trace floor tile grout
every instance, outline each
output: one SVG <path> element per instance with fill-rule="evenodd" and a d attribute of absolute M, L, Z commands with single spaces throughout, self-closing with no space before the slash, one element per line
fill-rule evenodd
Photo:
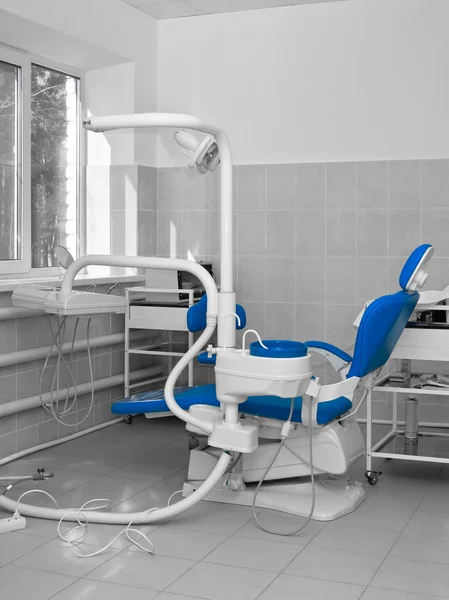
<path fill-rule="evenodd" d="M 63 588 L 47 598 L 47 600 L 51 600 L 51 599 L 56 597 L 59 594 L 70 587 L 78 582 L 84 578 L 76 578 L 76 581 L 73 582 L 69 584 Z"/>
<path fill-rule="evenodd" d="M 248 534 L 246 535 L 241 531 L 251 523 L 252 517 L 248 515 L 248 519 L 244 523 L 240 524 L 236 530 L 231 533 L 224 533 L 220 534 L 214 531 L 209 531 L 208 527 L 201 527 L 195 530 L 195 524 L 188 521 L 188 525 L 174 523 L 174 531 L 184 532 L 189 532 L 207 535 L 212 533 L 222 536 L 223 539 L 213 548 L 198 560 L 187 559 L 188 547 L 186 552 L 180 554 L 186 554 L 185 559 L 181 556 L 170 556 L 170 552 L 171 546 L 165 550 L 166 554 L 160 554 L 159 556 L 168 558 L 193 561 L 187 570 L 169 584 L 162 590 L 155 590 L 151 588 L 138 587 L 142 590 L 147 589 L 156 592 L 155 599 L 161 597 L 172 586 L 200 564 L 209 566 L 213 565 L 233 569 L 240 569 L 246 572 L 263 572 L 272 576 L 272 580 L 261 590 L 251 596 L 252 600 L 262 597 L 279 579 L 281 575 L 291 578 L 301 578 L 300 574 L 290 574 L 285 572 L 290 566 L 301 554 L 307 548 L 314 548 L 336 552 L 340 551 L 336 548 L 316 545 L 312 546 L 313 542 L 318 535 L 325 530 L 330 523 L 325 523 L 323 527 L 317 528 L 303 546 L 292 544 L 277 537 L 271 542 L 279 543 L 283 543 L 294 548 L 294 555 L 283 568 L 280 572 L 268 571 L 263 568 L 259 568 L 257 563 L 255 566 L 247 567 L 238 565 L 224 564 L 217 562 L 209 562 L 206 560 L 214 552 L 233 539 L 239 539 L 252 540 L 257 548 L 257 543 L 264 544 L 270 542 L 270 539 L 252 537 Z M 358 584 L 351 581 L 344 582 L 343 580 L 330 580 L 321 578 L 317 572 L 316 576 L 305 575 L 303 576 L 316 581 L 356 586 L 363 588 L 358 599 L 363 598 L 368 589 L 390 589 L 387 584 L 381 588 L 373 586 L 372 583 L 387 559 L 391 558 L 391 554 L 409 525 L 423 505 L 444 470 L 442 465 L 439 470 L 433 474 L 433 468 L 430 472 L 430 478 L 427 477 L 428 473 L 424 470 L 421 479 L 419 473 L 415 478 L 410 474 L 404 478 L 405 486 L 403 490 L 406 499 L 408 490 L 413 491 L 410 504 L 405 515 L 406 519 L 400 518 L 396 521 L 391 522 L 393 526 L 399 524 L 400 529 L 392 529 L 390 526 L 382 530 L 397 534 L 396 538 L 389 549 L 385 554 L 381 553 L 373 554 L 365 552 L 356 552 L 351 549 L 346 549 L 341 551 L 375 557 L 383 559 L 382 560 L 367 584 Z M 371 498 L 371 503 L 374 508 L 378 501 L 384 500 L 382 511 L 387 510 L 389 503 L 393 502 L 393 505 L 400 505 L 401 501 L 401 482 L 396 480 L 394 468 L 389 474 L 388 464 L 393 464 L 393 461 L 384 461 L 378 469 L 386 468 L 385 475 L 385 481 L 388 476 L 388 485 L 385 489 L 385 494 L 380 490 L 374 494 L 369 494 L 370 487 L 365 483 L 368 498 Z M 122 477 L 119 475 L 111 475 L 115 470 L 120 469 L 126 470 L 126 466 L 135 464 L 136 460 L 141 460 L 145 457 L 151 458 L 156 451 L 162 451 L 173 445 L 181 442 L 183 437 L 180 435 L 164 445 L 153 449 L 138 458 L 133 458 L 128 462 L 102 474 L 95 474 L 84 472 L 87 475 L 94 475 L 94 477 L 87 482 L 79 484 L 72 488 L 64 489 L 64 494 L 68 494 L 66 499 L 70 500 L 70 494 L 75 494 L 83 486 L 96 481 L 101 478 L 116 477 Z M 89 570 L 81 577 L 73 575 L 66 575 L 74 580 L 73 582 L 56 593 L 48 597 L 48 599 L 57 597 L 64 590 L 80 581 L 94 581 L 98 583 L 104 582 L 113 585 L 121 586 L 126 584 L 120 582 L 120 579 L 113 581 L 106 579 L 87 579 L 95 571 L 102 568 L 109 563 L 112 559 L 119 558 L 124 553 L 129 554 L 131 549 L 131 545 L 124 548 L 113 548 L 113 555 L 109 557 L 102 563 Z M 56 534 L 53 538 L 49 538 L 45 535 L 41 535 L 40 531 L 36 531 L 32 534 L 36 537 L 41 537 L 46 540 L 34 549 L 26 551 L 7 565 L 32 571 L 39 571 L 49 574 L 50 572 L 28 566 L 24 567 L 13 564 L 17 561 L 25 557 L 30 553 L 46 546 L 51 542 L 59 539 Z M 148 491 L 178 475 L 187 467 L 183 467 L 155 482 L 146 488 L 128 497 L 123 499 L 120 503 L 131 501 L 140 494 Z M 340 523 L 342 527 L 346 526 L 355 528 L 356 533 L 359 529 L 361 535 L 368 535 L 372 529 L 363 524 L 364 518 L 355 520 L 359 522 L 353 525 L 350 521 L 338 520 L 333 523 Z M 406 558 L 402 560 L 432 565 L 441 564 L 434 561 L 429 561 L 417 558 L 410 559 Z M 191 593 L 189 594 L 187 589 L 187 596 L 200 600 L 211 600 L 212 596 L 209 594 L 204 597 Z M 152 533 L 163 530 L 165 523 L 160 524 L 154 524 L 154 529 L 148 534 L 151 540 Z M 169 496 L 170 484 L 160 490 L 162 499 L 166 491 Z M 203 507 L 211 508 L 211 513 L 220 511 L 212 504 L 208 507 L 202 502 Z M 69 462 L 76 460 L 76 456 L 68 456 L 62 459 L 61 464 L 63 464 L 65 458 Z M 232 520 L 232 511 L 230 510 L 223 518 Z M 388 541 L 394 536 L 385 536 L 381 535 L 379 539 Z M 145 482 L 145 480 L 133 477 L 125 478 L 134 481 Z M 100 547 L 100 544 L 87 542 L 88 546 Z M 193 519 L 198 518 L 201 523 L 201 515 L 194 515 Z M 202 587 L 194 587 L 195 590 L 201 593 Z M 378 487 L 382 486 L 382 476 L 379 480 Z M 140 435 L 144 436 L 139 428 L 138 434 L 140 442 Z M 173 592 L 169 592 L 174 595 L 174 600 L 179 594 Z M 382 523 L 379 523 L 375 528 L 382 528 Z M 92 451 L 92 460 L 95 460 L 95 455 Z M 104 460 L 107 462 L 106 454 L 103 453 Z M 439 491 L 437 491 L 436 498 L 439 499 Z M 176 464 L 176 455 L 174 455 L 174 464 Z M 190 530 L 184 527 L 191 525 Z M 449 537 L 449 533 L 447 535 L 437 537 Z M 442 484 L 447 483 L 442 478 Z M 70 552 L 68 548 L 62 551 Z M 409 509 L 411 514 L 407 517 Z M 285 553 L 288 558 L 290 553 Z M 416 487 L 412 486 L 416 481 Z M 365 549 L 363 543 L 361 548 Z M 79 559 L 88 561 L 90 559 Z M 64 469 L 61 465 L 61 472 Z M 427 511 L 432 514 L 431 510 Z M 447 566 L 442 564 L 441 567 Z M 378 515 L 382 515 L 381 511 Z M 54 524 L 56 529 L 56 521 Z M 149 557 L 150 562 L 152 557 Z"/>
<path fill-rule="evenodd" d="M 392 546 L 382 562 L 370 580 L 367 587 L 375 587 L 370 585 L 374 579 L 381 568 L 391 553 L 396 544 L 417 511 L 432 486 L 430 486 L 426 493 L 421 500 L 418 505 L 415 509 L 405 525 L 401 531 L 399 536 L 396 541 Z M 432 482 L 432 485 L 442 471 L 442 467 L 435 476 Z"/>

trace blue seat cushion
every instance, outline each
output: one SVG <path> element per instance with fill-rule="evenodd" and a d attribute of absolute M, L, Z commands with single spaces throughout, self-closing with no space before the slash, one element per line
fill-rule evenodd
<path fill-rule="evenodd" d="M 135 414 L 169 412 L 162 390 L 147 392 L 131 396 L 112 405 L 112 413 L 117 414 Z M 290 412 L 291 400 L 273 396 L 255 396 L 248 399 L 238 407 L 241 413 L 286 421 Z M 196 404 L 200 404 L 212 406 L 220 406 L 216 396 L 216 389 L 214 383 L 190 388 L 176 388 L 175 393 L 175 398 L 178 404 L 185 410 Z M 331 401 L 319 403 L 317 411 L 317 424 L 325 425 L 351 409 L 352 405 L 351 401 L 342 396 Z M 301 423 L 302 397 L 296 397 L 295 402 L 292 421 Z"/>

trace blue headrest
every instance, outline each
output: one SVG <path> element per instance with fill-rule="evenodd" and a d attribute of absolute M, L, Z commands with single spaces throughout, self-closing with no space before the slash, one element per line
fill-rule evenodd
<path fill-rule="evenodd" d="M 371 303 L 367 308 L 360 322 L 355 344 L 353 359 L 348 377 L 356 376 L 361 378 L 381 367 L 387 362 L 412 313 L 419 299 L 419 294 L 415 292 L 409 293 L 402 290 L 394 294 L 380 297 Z"/>
<path fill-rule="evenodd" d="M 425 256 L 428 261 L 433 254 L 433 248 L 431 244 L 422 244 L 413 251 L 402 268 L 399 278 L 399 284 L 402 289 L 407 291 L 411 283 L 411 279 L 417 268 Z M 432 252 L 429 252 L 431 248 Z"/>
<path fill-rule="evenodd" d="M 203 295 L 199 301 L 189 308 L 187 312 L 187 327 L 190 332 L 196 332 L 204 330 L 206 326 L 207 299 L 207 295 Z M 236 322 L 236 327 L 238 330 L 243 329 L 246 327 L 247 322 L 245 309 L 240 305 L 236 305 L 236 313 L 240 319 L 240 326 Z"/>

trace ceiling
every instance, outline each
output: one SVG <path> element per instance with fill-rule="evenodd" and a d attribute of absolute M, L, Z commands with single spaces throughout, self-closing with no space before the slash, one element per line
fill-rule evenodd
<path fill-rule="evenodd" d="M 124 2 L 148 14 L 157 19 L 168 19 L 195 16 L 198 15 L 224 13 L 239 11 L 244 11 L 292 5 L 311 4 L 338 1 L 342 0 L 121 0 Z"/>

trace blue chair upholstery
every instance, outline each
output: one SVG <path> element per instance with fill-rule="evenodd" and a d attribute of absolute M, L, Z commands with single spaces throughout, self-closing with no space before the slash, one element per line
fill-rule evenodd
<path fill-rule="evenodd" d="M 207 295 L 205 293 L 198 302 L 191 306 L 187 312 L 187 327 L 190 332 L 196 332 L 204 330 L 206 327 Z M 241 305 L 237 304 L 236 307 L 236 313 L 239 317 L 241 323 L 236 322 L 236 328 L 240 330 L 245 328 L 247 323 L 246 311 Z"/>
<path fill-rule="evenodd" d="M 286 421 L 288 417 L 291 405 L 291 399 L 281 398 L 273 396 L 255 396 L 248 399 L 238 407 L 241 413 Z M 112 405 L 112 413 L 117 414 L 133 414 L 169 412 L 164 396 L 163 389 L 156 392 L 148 392 L 131 396 L 124 401 L 117 402 Z M 216 389 L 214 383 L 195 387 L 175 390 L 175 398 L 178 404 L 185 410 L 194 405 L 220 406 L 216 396 Z M 323 426 L 351 409 L 352 403 L 343 396 L 332 401 L 318 404 L 317 423 Z M 302 397 L 296 397 L 292 417 L 293 422 L 301 423 Z"/>
<path fill-rule="evenodd" d="M 431 246 L 426 243 L 415 250 L 406 262 L 400 276 L 400 284 L 403 290 L 393 294 L 380 297 L 369 304 L 364 313 L 359 326 L 356 339 L 353 358 L 342 350 L 324 342 L 311 341 L 307 343 L 310 348 L 320 348 L 334 354 L 351 365 L 347 377 L 362 378 L 382 367 L 388 360 L 418 301 L 420 295 L 415 291 L 406 291 L 407 284 Z M 292 400 L 271 396 L 257 396 L 248 398 L 239 408 L 241 413 L 282 420 L 287 420 Z M 113 404 L 112 412 L 116 414 L 133 414 L 169 411 L 163 396 L 163 391 L 139 394 Z M 195 404 L 218 406 L 215 385 L 211 384 L 185 389 L 178 389 L 174 396 L 181 407 L 186 409 Z M 352 402 L 343 395 L 330 401 L 318 402 L 316 420 L 317 424 L 322 425 L 329 423 L 352 409 Z M 187 317 L 189 331 L 199 331 L 206 327 L 206 300 L 204 296 L 199 302 L 189 309 Z M 292 420 L 301 423 L 302 397 L 297 397 L 295 402 Z M 246 327 L 246 315 L 244 309 L 238 305 L 237 312 L 241 318 L 240 328 Z M 199 360 L 205 364 L 215 364 L 216 355 L 210 358 L 203 352 Z"/>
<path fill-rule="evenodd" d="M 420 295 L 416 292 L 408 293 L 403 290 L 394 294 L 381 297 L 372 302 L 367 308 L 363 316 L 358 330 L 351 367 L 348 373 L 348 377 L 355 376 L 361 378 L 383 366 L 387 362 L 412 313 L 418 301 Z"/>
<path fill-rule="evenodd" d="M 431 244 L 422 244 L 413 251 L 410 255 L 403 267 L 400 274 L 399 279 L 399 285 L 403 290 L 407 291 L 410 280 L 413 274 L 429 250 L 433 248 Z"/>
<path fill-rule="evenodd" d="M 320 342 L 307 342 L 312 347 L 320 347 L 335 354 L 351 364 L 348 376 L 361 378 L 383 366 L 388 359 L 417 303 L 419 296 L 417 292 L 400 291 L 395 294 L 381 297 L 371 303 L 365 311 L 358 330 L 352 362 L 350 355 L 332 345 Z M 282 420 L 287 420 L 292 400 L 271 396 L 255 396 L 248 399 L 238 407 L 241 413 Z M 157 412 L 169 412 L 162 391 L 158 393 L 140 394 L 113 404 L 112 412 L 116 414 L 133 414 Z M 180 406 L 185 409 L 196 404 L 204 404 L 219 407 L 214 384 L 209 384 L 176 391 L 175 397 Z M 316 420 L 319 425 L 325 425 L 352 409 L 352 402 L 342 395 L 334 400 L 318 403 Z M 296 398 L 292 420 L 301 423 L 302 397 Z"/>

